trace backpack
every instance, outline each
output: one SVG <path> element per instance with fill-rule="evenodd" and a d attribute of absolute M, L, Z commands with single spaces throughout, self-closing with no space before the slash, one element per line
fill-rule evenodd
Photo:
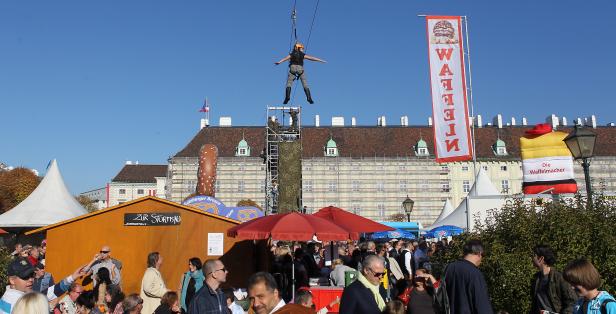
<path fill-rule="evenodd" d="M 600 312 L 602 314 L 607 314 L 607 304 L 612 302 L 616 302 L 616 301 L 611 299 L 606 299 L 608 300 L 603 300 L 605 301 L 601 303 Z"/>
<path fill-rule="evenodd" d="M 445 266 L 439 287 L 436 290 L 434 294 L 434 302 L 435 312 L 438 314 L 450 314 L 449 298 L 448 298 L 446 282 L 446 274 L 448 266 Z"/>

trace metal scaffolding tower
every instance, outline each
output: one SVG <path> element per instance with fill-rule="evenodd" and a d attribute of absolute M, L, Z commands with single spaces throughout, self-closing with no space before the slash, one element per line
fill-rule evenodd
<path fill-rule="evenodd" d="M 279 144 L 283 142 L 292 142 L 299 141 L 301 136 L 301 107 L 267 107 L 266 144 L 264 158 L 267 165 L 266 170 L 265 194 L 266 214 L 278 213 L 278 201 L 279 191 L 278 187 L 279 167 Z"/>

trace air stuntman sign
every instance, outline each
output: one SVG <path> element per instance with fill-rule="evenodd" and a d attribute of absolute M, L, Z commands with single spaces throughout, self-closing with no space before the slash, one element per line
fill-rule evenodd
<path fill-rule="evenodd" d="M 181 217 L 179 213 L 124 213 L 124 226 L 156 226 L 179 225 L 181 222 Z"/>

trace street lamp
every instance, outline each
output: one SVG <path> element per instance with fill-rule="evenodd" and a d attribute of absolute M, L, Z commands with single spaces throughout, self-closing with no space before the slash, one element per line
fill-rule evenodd
<path fill-rule="evenodd" d="M 573 156 L 575 160 L 582 160 L 582 166 L 584 171 L 586 190 L 588 201 L 588 206 L 592 205 L 592 193 L 589 169 L 590 164 L 589 160 L 594 154 L 594 149 L 597 135 L 585 128 L 582 128 L 576 124 L 574 130 L 563 140 Z"/>
<path fill-rule="evenodd" d="M 410 222 L 410 215 L 413 209 L 414 203 L 415 202 L 411 199 L 410 199 L 408 195 L 407 195 L 406 199 L 402 202 L 402 206 L 407 216 L 408 222 Z"/>

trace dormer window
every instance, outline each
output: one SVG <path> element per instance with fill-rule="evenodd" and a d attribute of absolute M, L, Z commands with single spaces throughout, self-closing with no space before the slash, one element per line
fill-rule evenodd
<path fill-rule="evenodd" d="M 499 138 L 493 146 L 492 144 L 492 149 L 494 154 L 497 156 L 506 156 L 508 155 L 505 142 L 500 139 Z"/>
<path fill-rule="evenodd" d="M 324 155 L 327 157 L 336 157 L 339 155 L 337 145 L 335 141 L 331 138 L 330 139 L 324 148 Z"/>
<path fill-rule="evenodd" d="M 247 142 L 243 137 L 242 139 L 238 144 L 236 148 L 236 151 L 235 156 L 240 157 L 249 157 L 250 155 L 250 147 Z"/>
<path fill-rule="evenodd" d="M 427 157 L 430 155 L 429 152 L 427 145 L 427 143 L 422 139 L 421 138 L 413 148 L 416 156 L 421 157 Z"/>

